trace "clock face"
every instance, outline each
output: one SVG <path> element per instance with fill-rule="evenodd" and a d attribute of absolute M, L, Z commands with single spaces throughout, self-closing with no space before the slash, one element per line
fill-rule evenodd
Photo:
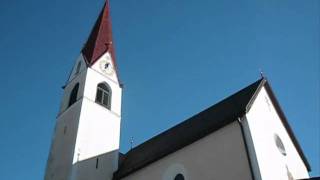
<path fill-rule="evenodd" d="M 113 74 L 114 71 L 113 68 L 111 61 L 111 60 L 112 59 L 109 58 L 101 60 L 100 64 L 100 68 L 103 73 L 109 75 Z"/>

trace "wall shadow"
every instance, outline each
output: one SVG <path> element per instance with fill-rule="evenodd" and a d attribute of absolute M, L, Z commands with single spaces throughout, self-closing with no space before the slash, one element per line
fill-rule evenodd
<path fill-rule="evenodd" d="M 109 152 L 80 161 L 79 161 L 72 165 L 72 172 L 69 179 L 72 180 L 88 180 L 92 179 L 99 180 L 112 180 L 113 176 L 113 173 L 117 170 L 118 166 L 118 164 L 119 150 L 115 150 Z"/>

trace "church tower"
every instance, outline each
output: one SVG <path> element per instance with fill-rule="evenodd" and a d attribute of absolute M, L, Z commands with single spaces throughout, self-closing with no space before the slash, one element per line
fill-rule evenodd
<path fill-rule="evenodd" d="M 59 113 L 58 113 L 45 175 L 45 180 L 111 180 L 114 171 L 116 171 L 118 166 L 118 154 L 120 135 L 121 109 L 121 101 L 122 89 L 119 81 L 112 38 L 110 13 L 108 0 L 107 0 L 92 30 L 90 35 L 79 56 L 64 87 L 64 93 Z"/>

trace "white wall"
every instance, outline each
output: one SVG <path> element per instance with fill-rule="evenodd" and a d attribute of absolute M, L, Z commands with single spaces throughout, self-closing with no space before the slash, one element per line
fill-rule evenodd
<path fill-rule="evenodd" d="M 120 117 L 112 113 L 108 110 L 98 104 L 87 99 L 83 99 L 79 125 L 78 129 L 78 133 L 76 145 L 75 149 L 79 152 L 79 156 L 75 152 L 73 163 L 87 159 L 92 157 L 119 149 L 120 127 Z"/>
<path fill-rule="evenodd" d="M 82 99 L 84 90 L 84 86 L 86 77 L 86 70 L 84 69 L 70 80 L 65 87 L 63 96 L 60 107 L 60 110 L 58 114 L 55 128 L 52 140 L 50 152 L 47 164 L 47 167 L 45 177 L 46 180 L 57 180 L 55 179 L 63 180 L 67 180 L 71 173 L 72 165 L 74 154 L 74 150 L 78 129 L 79 120 L 82 104 Z M 69 107 L 68 106 L 70 95 L 73 88 L 79 82 L 79 87 L 77 96 L 77 100 L 74 104 Z M 77 61 L 81 61 L 81 55 Z"/>
<path fill-rule="evenodd" d="M 49 157 L 48 159 L 46 172 L 45 176 L 45 180 L 67 180 L 71 172 L 75 143 L 76 138 L 77 134 L 78 125 L 78 121 L 82 104 L 81 100 L 75 103 L 62 114 L 58 117 L 52 141 Z"/>
<path fill-rule="evenodd" d="M 73 173 L 71 179 L 78 180 L 92 179 L 97 180 L 105 180 L 112 179 L 113 172 L 117 170 L 118 164 L 118 154 L 120 135 L 121 111 L 121 98 L 122 90 L 119 85 L 118 81 L 116 81 L 109 76 L 98 71 L 92 68 L 87 68 L 84 88 L 83 93 L 83 100 L 80 117 L 77 136 L 73 161 Z M 111 108 L 110 110 L 95 102 L 97 87 L 99 83 L 107 83 L 110 87 L 112 92 L 111 101 Z M 95 64 L 99 64 L 104 57 L 103 55 Z M 99 168 L 96 168 L 96 160 L 99 159 Z"/>
<path fill-rule="evenodd" d="M 234 122 L 211 134 L 167 156 L 128 176 L 123 178 L 123 180 L 173 180 L 178 173 L 184 174 L 186 180 L 211 180 L 215 179 L 232 180 L 250 180 L 251 178 L 250 170 L 245 148 L 239 123 L 238 122 Z"/>
<path fill-rule="evenodd" d="M 249 148 L 252 160 L 255 161 L 252 163 L 257 163 L 259 167 L 255 169 L 255 173 L 258 178 L 259 176 L 264 180 L 288 180 L 288 171 L 292 173 L 293 177 L 296 179 L 300 179 L 309 177 L 308 172 L 292 141 L 289 136 L 277 113 L 267 92 L 264 87 L 263 87 L 259 93 L 250 110 L 246 115 L 246 129 L 250 130 L 250 131 L 247 137 L 251 136 L 250 138 L 252 142 L 248 141 L 249 143 Z M 282 155 L 279 151 L 275 143 L 274 136 L 277 133 L 282 140 L 286 150 L 287 154 L 286 156 Z M 260 175 L 256 174 L 260 171 Z"/>
<path fill-rule="evenodd" d="M 112 91 L 111 108 L 112 113 L 114 113 L 119 116 L 120 116 L 121 112 L 121 102 L 122 90 L 119 85 L 117 81 L 114 81 L 107 76 L 98 72 L 91 68 L 88 68 L 87 71 L 86 81 L 85 83 L 84 96 L 89 100 L 94 102 L 95 101 L 96 93 L 96 88 L 98 84 L 102 82 L 106 82 L 110 87 Z"/>
<path fill-rule="evenodd" d="M 74 180 L 111 180 L 112 178 L 113 173 L 117 164 L 118 152 L 119 154 L 118 150 L 116 150 L 84 160 L 77 162 L 73 165 L 73 174 L 71 178 L 69 179 Z"/>
<path fill-rule="evenodd" d="M 64 89 L 64 93 L 59 113 L 57 117 L 56 127 L 53 138 L 45 177 L 46 180 L 83 180 L 87 179 L 102 180 L 111 180 L 113 173 L 118 168 L 118 154 L 120 135 L 121 107 L 121 98 L 122 90 L 117 80 L 115 74 L 110 75 L 104 74 L 92 68 L 86 66 L 81 54 L 73 69 L 68 82 Z M 112 92 L 111 101 L 111 110 L 108 109 L 95 102 L 97 85 L 102 82 L 107 83 L 110 87 Z M 77 96 L 77 102 L 68 107 L 71 90 L 79 82 L 79 88 Z M 81 62 L 80 73 L 75 73 L 78 62 Z M 102 60 L 104 55 L 96 63 Z M 96 164 L 98 158 L 99 165 Z"/>
<path fill-rule="evenodd" d="M 68 107 L 70 95 L 72 90 L 77 83 L 79 83 L 79 86 L 77 98 L 78 100 L 82 98 L 84 93 L 84 88 L 87 74 L 87 70 L 84 70 L 75 77 L 68 82 L 68 83 L 64 88 L 64 92 L 62 100 L 61 99 L 60 111 L 58 115 L 58 117 L 66 111 L 69 107 Z"/>

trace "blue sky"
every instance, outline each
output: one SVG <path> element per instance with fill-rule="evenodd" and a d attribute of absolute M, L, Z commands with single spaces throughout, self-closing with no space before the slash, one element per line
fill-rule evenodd
<path fill-rule="evenodd" d="M 258 79 L 260 68 L 265 72 L 286 115 L 313 169 L 311 175 L 320 177 L 320 125 L 319 120 L 320 102 L 320 35 L 320 0 L 200 0 L 133 0 L 129 1 L 119 0 L 111 0 L 114 40 L 120 76 L 124 84 L 121 150 L 126 153 L 130 146 L 130 137 L 134 137 L 134 145 L 138 144 L 184 120 L 194 114 L 212 105 Z M 2 157 L 0 165 L 1 179 L 19 180 L 27 178 L 37 180 L 43 179 L 44 171 L 55 121 L 62 94 L 61 87 L 65 82 L 69 72 L 82 47 L 103 4 L 103 0 L 52 1 L 34 0 L 0 0 L 0 57 L 2 64 L 0 74 L 2 101 L 0 112 L 2 117 L 0 121 L 0 153 Z"/>

